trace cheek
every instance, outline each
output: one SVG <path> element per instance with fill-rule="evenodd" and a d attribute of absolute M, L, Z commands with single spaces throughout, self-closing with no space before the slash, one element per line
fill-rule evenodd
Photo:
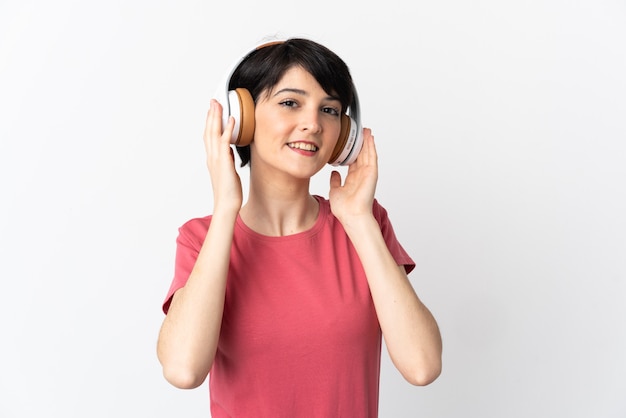
<path fill-rule="evenodd" d="M 255 136 L 260 135 L 267 136 L 267 135 L 271 136 L 282 132 L 286 130 L 287 125 L 287 121 L 283 118 L 279 117 L 280 116 L 275 113 L 261 111 L 255 111 Z"/>
<path fill-rule="evenodd" d="M 325 128 L 325 133 L 327 140 L 328 141 L 334 143 L 337 141 L 341 133 L 341 122 L 332 122 L 334 123 L 329 123 Z"/>

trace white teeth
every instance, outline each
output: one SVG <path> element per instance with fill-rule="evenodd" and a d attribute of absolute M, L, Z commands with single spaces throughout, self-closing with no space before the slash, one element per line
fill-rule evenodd
<path fill-rule="evenodd" d="M 289 143 L 288 146 L 292 148 L 300 149 L 308 151 L 317 151 L 317 147 L 315 145 L 308 143 Z"/>

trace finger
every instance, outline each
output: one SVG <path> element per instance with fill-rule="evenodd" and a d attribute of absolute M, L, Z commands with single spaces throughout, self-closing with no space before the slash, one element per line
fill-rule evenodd
<path fill-rule="evenodd" d="M 356 161 L 361 165 L 366 165 L 369 163 L 370 155 L 369 155 L 371 150 L 370 146 L 371 138 L 371 130 L 368 128 L 363 128 L 363 144 Z"/>
<path fill-rule="evenodd" d="M 331 189 L 336 188 L 341 186 L 341 176 L 339 172 L 337 171 L 333 171 L 331 172 L 330 181 L 330 187 Z"/>
<path fill-rule="evenodd" d="M 209 119 L 207 122 L 207 126 L 209 130 L 209 134 L 214 137 L 219 137 L 222 133 L 222 108 L 221 104 L 214 99 L 212 99 L 209 114 Z"/>
<path fill-rule="evenodd" d="M 221 143 L 220 147 L 230 146 L 230 141 L 235 124 L 232 116 L 228 118 L 226 125 L 223 127 L 223 107 L 217 100 L 212 99 L 210 103 L 210 108 L 207 116 L 207 120 L 205 130 L 205 142 L 207 143 L 207 147 L 213 147 L 213 144 Z"/>
<path fill-rule="evenodd" d="M 216 116 L 219 112 L 217 110 L 218 103 L 213 99 L 211 99 L 209 109 L 207 115 L 204 133 L 203 137 L 204 141 L 205 148 L 207 152 L 207 156 L 214 155 L 215 145 L 215 139 L 219 133 L 219 121 Z"/>
<path fill-rule="evenodd" d="M 215 123 L 216 121 L 215 116 L 216 110 L 215 112 L 215 107 L 216 101 L 213 99 L 211 99 L 209 109 L 208 108 L 205 124 L 204 135 L 204 141 L 207 148 L 210 144 L 210 138 L 214 137 L 215 133 Z"/>
<path fill-rule="evenodd" d="M 377 159 L 377 152 L 376 148 L 374 135 L 371 135 L 371 130 L 370 133 L 368 144 L 368 151 L 371 161 L 371 162 L 375 163 Z"/>

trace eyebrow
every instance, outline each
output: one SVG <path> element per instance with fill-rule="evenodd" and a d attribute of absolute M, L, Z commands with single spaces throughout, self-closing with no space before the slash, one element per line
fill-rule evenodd
<path fill-rule="evenodd" d="M 282 93 L 295 93 L 300 95 L 304 95 L 305 96 L 309 94 L 305 91 L 300 89 L 290 88 L 284 88 L 280 90 L 275 92 L 276 93 L 272 96 L 276 96 Z"/>
<path fill-rule="evenodd" d="M 274 97 L 282 93 L 293 93 L 305 96 L 306 96 L 310 95 L 305 90 L 293 88 L 284 88 L 274 93 L 273 96 Z M 337 97 L 332 95 L 328 95 L 325 99 L 335 101 L 339 101 L 341 100 Z"/>

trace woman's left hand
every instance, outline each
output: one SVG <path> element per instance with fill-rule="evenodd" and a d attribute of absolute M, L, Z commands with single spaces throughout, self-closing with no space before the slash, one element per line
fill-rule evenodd
<path fill-rule="evenodd" d="M 364 215 L 371 215 L 378 174 L 377 155 L 374 142 L 374 138 L 369 128 L 363 128 L 363 146 L 355 162 L 348 167 L 348 172 L 343 185 L 342 184 L 341 174 L 337 171 L 331 172 L 329 198 L 332 212 L 340 221 L 344 226 L 352 217 L 360 217 Z"/>

